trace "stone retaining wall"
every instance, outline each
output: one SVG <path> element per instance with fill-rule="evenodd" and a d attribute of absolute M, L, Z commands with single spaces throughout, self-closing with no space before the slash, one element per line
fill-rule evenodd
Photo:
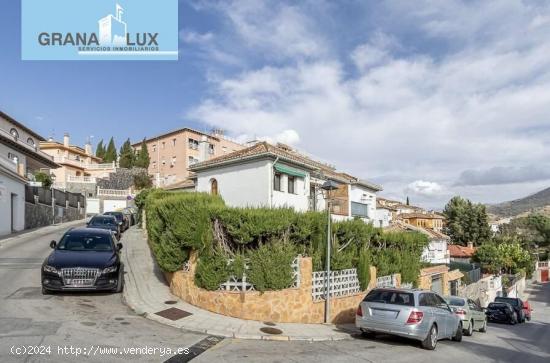
<path fill-rule="evenodd" d="M 52 206 L 38 203 L 37 204 L 25 202 L 25 229 L 29 229 L 51 225 L 55 223 L 62 223 L 85 218 L 85 212 L 84 208 L 77 208 L 69 207 L 67 208 L 56 206 L 52 210 Z M 55 220 L 54 217 L 54 210 L 55 212 Z"/>
<path fill-rule="evenodd" d="M 324 319 L 324 301 L 314 302 L 312 296 L 312 262 L 310 257 L 300 258 L 300 273 L 301 279 L 299 287 L 277 291 L 253 292 L 209 291 L 195 286 L 194 277 L 197 255 L 194 251 L 190 257 L 190 271 L 180 271 L 165 274 L 172 293 L 188 303 L 212 312 L 243 319 L 260 321 L 306 323 L 322 323 Z M 331 323 L 349 323 L 354 321 L 356 309 L 367 291 L 344 297 L 330 298 Z M 376 268 L 371 267 L 369 290 L 376 286 Z"/>

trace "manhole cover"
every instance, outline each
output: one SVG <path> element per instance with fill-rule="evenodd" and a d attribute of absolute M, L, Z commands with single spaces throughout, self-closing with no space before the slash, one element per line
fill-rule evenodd
<path fill-rule="evenodd" d="M 177 301 L 171 300 L 167 300 L 169 301 L 165 301 L 164 304 L 172 305 L 177 304 Z"/>
<path fill-rule="evenodd" d="M 173 307 L 156 313 L 155 314 L 170 320 L 174 321 L 192 315 L 192 314 L 183 310 L 176 308 Z"/>
<path fill-rule="evenodd" d="M 276 324 L 272 322 L 264 322 L 264 325 L 271 326 L 276 326 Z"/>
<path fill-rule="evenodd" d="M 268 327 L 264 327 L 260 328 L 260 331 L 264 333 L 269 334 L 275 335 L 282 334 L 282 330 L 276 328 Z"/>

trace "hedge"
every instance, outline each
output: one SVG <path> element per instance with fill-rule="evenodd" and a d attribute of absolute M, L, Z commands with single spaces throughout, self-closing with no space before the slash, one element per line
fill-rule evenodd
<path fill-rule="evenodd" d="M 197 250 L 199 254 L 196 276 L 197 285 L 207 289 L 215 289 L 231 275 L 242 276 L 246 259 L 248 281 L 254 284 L 258 290 L 275 290 L 290 286 L 292 273 L 290 264 L 298 253 L 312 258 L 314 271 L 325 270 L 327 221 L 326 214 L 321 212 L 298 213 L 288 208 L 227 208 L 222 199 L 205 193 L 185 192 L 169 192 L 158 190 L 146 190 L 135 199 L 138 207 L 146 211 L 148 233 L 152 250 L 161 269 L 172 272 L 181 269 L 191 249 Z M 401 272 L 403 282 L 414 282 L 418 276 L 422 251 L 427 242 L 427 237 L 417 232 L 386 232 L 358 219 L 332 223 L 331 270 L 357 268 L 362 289 L 367 287 L 370 280 L 370 265 L 376 265 L 379 276 Z"/>

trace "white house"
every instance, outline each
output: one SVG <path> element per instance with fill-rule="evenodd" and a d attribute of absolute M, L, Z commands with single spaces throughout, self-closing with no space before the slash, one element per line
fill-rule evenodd
<path fill-rule="evenodd" d="M 58 166 L 51 157 L 40 150 L 39 143 L 45 139 L 6 114 L 0 111 L 0 236 L 25 229 L 25 185 L 32 179 L 35 172 L 42 170 L 47 171 Z"/>
<path fill-rule="evenodd" d="M 399 220 L 396 220 L 388 229 L 392 230 L 415 231 L 424 234 L 428 237 L 429 243 L 423 250 L 421 258 L 423 262 L 427 262 L 433 264 L 449 264 L 451 259 L 450 258 L 449 247 L 450 237 L 449 237 L 442 233 L 429 228 L 417 227 Z"/>
<path fill-rule="evenodd" d="M 318 211 L 325 210 L 326 204 L 321 185 L 329 179 L 338 184 L 338 189 L 331 192 L 331 211 L 335 220 L 358 217 L 367 222 L 373 222 L 376 214 L 376 193 L 382 189 L 379 185 L 358 179 L 347 174 L 337 172 L 331 167 L 298 153 L 285 145 L 279 144 L 275 146 L 265 142 L 260 142 L 250 147 L 190 166 L 189 170 L 194 173 L 196 191 L 222 195 L 227 205 L 238 207 L 290 207 L 298 211 Z"/>

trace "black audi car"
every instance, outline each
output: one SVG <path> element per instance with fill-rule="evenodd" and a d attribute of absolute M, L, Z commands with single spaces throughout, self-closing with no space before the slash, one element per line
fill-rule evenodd
<path fill-rule="evenodd" d="M 49 244 L 53 250 L 43 263 L 41 271 L 42 293 L 47 294 L 54 291 L 88 290 L 121 292 L 123 288 L 123 265 L 120 258 L 121 243 L 116 243 L 110 230 L 91 228 L 75 228 L 66 232 L 59 242 L 53 241 Z"/>
<path fill-rule="evenodd" d="M 90 219 L 90 220 L 87 224 L 87 228 L 96 228 L 109 230 L 115 233 L 117 239 L 119 240 L 121 236 L 121 229 L 119 224 L 117 221 L 116 217 L 109 215 L 96 215 Z"/>
<path fill-rule="evenodd" d="M 485 312 L 487 317 L 487 320 L 493 322 L 499 322 L 506 323 L 514 325 L 518 322 L 516 314 L 513 308 L 510 304 L 503 302 L 491 302 L 488 306 Z"/>

